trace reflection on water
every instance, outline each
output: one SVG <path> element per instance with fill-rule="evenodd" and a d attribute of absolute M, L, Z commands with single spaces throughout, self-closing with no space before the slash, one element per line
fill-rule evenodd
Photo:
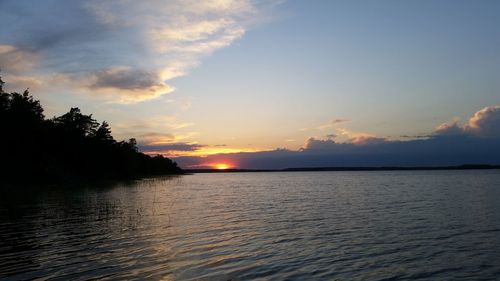
<path fill-rule="evenodd" d="M 25 192 L 2 192 L 0 202 L 0 278 L 18 280 L 55 277 L 65 281 L 94 278 L 176 280 L 281 279 L 360 280 L 500 280 L 500 171 L 401 171 L 396 172 L 321 172 L 201 174 L 169 178 L 160 178 L 107 186 L 94 186 L 66 189 L 55 188 Z"/>

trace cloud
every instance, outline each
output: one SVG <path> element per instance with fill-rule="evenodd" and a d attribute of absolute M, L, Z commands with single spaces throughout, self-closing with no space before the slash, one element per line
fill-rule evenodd
<path fill-rule="evenodd" d="M 193 21 L 189 21 L 184 17 L 180 17 L 173 25 L 153 29 L 149 32 L 149 36 L 153 44 L 155 50 L 159 53 L 179 53 L 195 55 L 206 55 L 211 53 L 215 50 L 229 45 L 235 40 L 241 37 L 245 33 L 245 29 L 234 20 L 222 18 L 223 19 Z"/>
<path fill-rule="evenodd" d="M 139 143 L 138 148 L 141 152 L 148 154 L 159 154 L 163 155 L 167 157 L 176 157 L 189 155 L 192 157 L 198 157 L 202 158 L 206 157 L 210 155 L 230 154 L 237 153 L 244 151 L 254 151 L 254 150 L 231 148 L 224 145 L 207 145 L 199 144 L 195 142 L 189 142 L 177 141 L 173 141 L 164 143 L 160 143 L 154 142 L 149 144 Z"/>
<path fill-rule="evenodd" d="M 136 137 L 140 144 L 145 145 L 157 145 L 161 144 L 172 143 L 179 139 L 174 134 L 166 133 L 148 132 L 150 133 L 146 133 L 138 135 Z"/>
<path fill-rule="evenodd" d="M 160 81 L 155 73 L 141 70 L 133 69 L 126 67 L 115 67 L 108 69 L 98 71 L 89 75 L 87 79 L 85 87 L 89 89 L 91 93 L 99 95 L 103 97 L 113 98 L 116 101 L 122 103 L 133 103 L 149 99 L 152 99 L 171 92 L 174 91 L 174 88 Z M 116 95 L 117 90 L 119 91 L 120 95 Z"/>
<path fill-rule="evenodd" d="M 37 58 L 36 54 L 23 50 L 11 45 L 0 45 L 0 68 L 4 69 L 5 71 L 7 68 L 9 72 L 15 74 L 21 73 L 25 71 L 30 70 L 36 62 Z"/>
<path fill-rule="evenodd" d="M 138 147 L 140 151 L 147 153 L 155 152 L 157 153 L 161 153 L 165 154 L 172 151 L 195 151 L 207 146 L 203 145 L 194 143 L 185 143 L 179 142 L 181 143 L 170 143 L 166 144 L 150 145 L 139 145 Z"/>
<path fill-rule="evenodd" d="M 335 127 L 337 125 L 341 123 L 343 123 L 351 121 L 350 119 L 334 119 L 322 125 L 318 126 L 318 128 L 316 129 L 322 130 Z"/>
<path fill-rule="evenodd" d="M 92 89 L 111 88 L 133 90 L 143 89 L 158 86 L 156 74 L 150 72 L 138 70 L 131 69 L 127 67 L 117 67 L 112 69 L 103 70 L 93 74 L 93 80 L 89 86 Z"/>
<path fill-rule="evenodd" d="M 156 98 L 172 92 L 175 88 L 169 84 L 171 79 L 188 74 L 191 69 L 198 66 L 203 58 L 222 48 L 227 47 L 243 36 L 250 26 L 255 23 L 270 5 L 248 0 L 218 0 L 196 1 L 192 0 L 148 1 L 117 0 L 101 1 L 94 0 L 86 1 L 42 0 L 34 2 L 25 2 L 13 0 L 0 1 L 0 17 L 9 24 L 9 28 L 0 29 L 0 66 L 9 74 L 19 71 L 32 70 L 24 75 L 38 80 L 40 73 L 66 76 L 66 81 L 70 87 L 97 99 L 120 103 L 135 103 Z"/>
<path fill-rule="evenodd" d="M 431 137 L 431 135 L 400 135 L 402 136 L 398 136 L 402 139 L 426 139 Z"/>
<path fill-rule="evenodd" d="M 464 127 L 465 131 L 484 136 L 493 136 L 497 137 L 500 136 L 500 106 L 492 106 L 486 107 L 475 113 L 470 119 L 467 125 Z"/>
<path fill-rule="evenodd" d="M 350 151 L 354 150 L 358 146 L 365 146 L 385 143 L 389 141 L 385 139 L 369 136 L 359 136 L 352 138 L 347 142 L 342 143 L 336 142 L 332 137 L 328 137 L 325 139 L 319 139 L 312 137 L 307 140 L 303 148 L 301 148 L 301 151 L 316 152 L 327 152 L 329 153 L 339 151 L 344 151 L 348 150 Z"/>
<path fill-rule="evenodd" d="M 311 137 L 306 142 L 303 148 L 301 149 L 304 151 L 323 151 L 327 150 L 329 151 L 335 148 L 338 144 L 332 139 L 328 139 L 324 140 L 318 139 Z"/>
<path fill-rule="evenodd" d="M 377 137 L 373 135 L 361 132 L 354 132 L 349 130 L 345 128 L 337 128 L 335 129 L 338 133 L 339 134 L 334 137 L 339 137 L 347 140 L 349 143 L 357 145 L 361 145 L 374 144 L 384 142 L 388 140 L 385 138 Z"/>
<path fill-rule="evenodd" d="M 28 88 L 31 92 L 32 90 L 36 91 L 40 89 L 45 85 L 44 81 L 39 80 L 39 79 L 28 76 L 16 75 L 10 75 L 5 77 L 5 81 L 9 81 L 5 85 L 4 91 L 9 92 L 14 92 L 23 91 Z"/>
<path fill-rule="evenodd" d="M 362 136 L 357 136 L 351 139 L 350 138 L 351 143 L 358 145 L 370 145 L 382 143 L 387 142 L 387 139 L 378 137 L 371 136 L 367 136 L 361 135 Z"/>
<path fill-rule="evenodd" d="M 302 148 L 296 151 L 283 149 L 278 149 L 270 151 L 232 153 L 228 154 L 210 155 L 206 157 L 176 157 L 175 160 L 183 167 L 209 167 L 205 163 L 229 162 L 240 168 L 267 169 L 277 169 L 297 167 L 340 167 L 357 166 L 361 167 L 378 166 L 437 166 L 471 164 L 500 164 L 500 124 L 499 120 L 500 112 L 500 106 L 490 106 L 480 110 L 473 115 L 464 126 L 456 122 L 440 125 L 432 135 L 406 141 L 385 139 L 364 134 L 358 134 L 348 131 L 343 133 L 353 136 L 344 142 L 338 142 L 333 138 L 320 139 L 312 137 L 308 139 Z"/>
<path fill-rule="evenodd" d="M 451 123 L 444 123 L 438 126 L 435 131 L 434 134 L 438 136 L 455 136 L 464 134 L 464 128 L 460 126 L 459 122 L 458 121 L 454 121 Z"/>
<path fill-rule="evenodd" d="M 126 136 L 132 136 L 137 139 L 138 143 L 144 147 L 148 146 L 169 145 L 175 143 L 195 143 L 193 142 L 188 142 L 198 133 L 192 132 L 185 134 L 164 133 L 156 132 L 136 133 L 130 132 L 126 132 Z"/>
<path fill-rule="evenodd" d="M 144 136 L 145 132 L 149 132 L 145 135 L 154 136 L 155 133 L 151 133 L 151 131 L 176 131 L 192 127 L 194 123 L 181 120 L 178 117 L 169 115 L 160 115 L 156 116 L 153 116 L 146 118 L 130 120 L 115 124 L 115 127 L 122 131 L 126 131 L 130 134 Z M 190 135 L 194 135 L 193 131 Z"/>
<path fill-rule="evenodd" d="M 184 142 L 180 141 L 174 136 L 169 136 L 162 141 L 158 141 L 158 135 L 152 136 L 154 140 L 149 142 L 145 141 L 148 138 L 142 138 L 138 145 L 138 150 L 146 154 L 155 155 L 159 154 L 168 157 L 174 157 L 182 155 L 191 154 L 195 154 L 208 146 L 200 144 L 193 142 Z"/>
<path fill-rule="evenodd" d="M 435 135 L 442 136 L 472 135 L 486 137 L 500 137 L 500 106 L 489 106 L 482 109 L 476 112 L 468 121 L 465 125 L 460 125 L 459 121 L 455 121 L 448 123 L 444 123 L 440 125 L 436 128 Z"/>
<path fill-rule="evenodd" d="M 481 138 L 466 136 L 461 137 L 436 137 L 424 140 L 398 141 L 389 141 L 372 145 L 356 145 L 348 143 L 316 142 L 308 149 L 298 151 L 286 150 L 278 150 L 255 152 L 247 152 L 209 155 L 205 157 L 189 156 L 176 156 L 175 161 L 183 167 L 203 167 L 204 163 L 229 162 L 234 163 L 236 167 L 255 169 L 278 169 L 298 167 L 342 167 L 405 166 L 438 166 L 472 164 L 500 164 L 500 138 Z"/>

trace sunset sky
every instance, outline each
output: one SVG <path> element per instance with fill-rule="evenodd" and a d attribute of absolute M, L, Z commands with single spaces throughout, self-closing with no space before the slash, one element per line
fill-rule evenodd
<path fill-rule="evenodd" d="M 184 167 L 281 168 L 303 166 L 434 165 L 476 163 L 500 164 L 500 1 L 493 0 L 327 1 L 174 0 L 162 1 L 80 1 L 46 0 L 34 1 L 0 0 L 0 66 L 7 91 L 21 91 L 28 87 L 33 95 L 42 101 L 47 118 L 64 113 L 71 107 L 78 107 L 85 113 L 109 122 L 116 139 L 137 138 L 141 151 L 173 157 Z"/>

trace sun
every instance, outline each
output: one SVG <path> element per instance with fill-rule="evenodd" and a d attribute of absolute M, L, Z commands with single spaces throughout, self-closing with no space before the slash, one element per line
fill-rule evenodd
<path fill-rule="evenodd" d="M 222 170 L 224 170 L 229 168 L 231 167 L 227 164 L 223 163 L 218 163 L 214 165 L 215 169 Z"/>

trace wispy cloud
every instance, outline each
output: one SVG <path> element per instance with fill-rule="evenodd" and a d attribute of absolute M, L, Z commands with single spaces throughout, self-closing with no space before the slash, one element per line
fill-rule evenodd
<path fill-rule="evenodd" d="M 151 1 L 115 0 L 105 1 L 51 1 L 21 2 L 13 0 L 0 1 L 0 17 L 9 20 L 9 28 L 0 30 L 0 66 L 10 74 L 31 70 L 23 75 L 36 79 L 41 73 L 62 76 L 68 85 L 97 99 L 121 103 L 133 103 L 156 98 L 175 90 L 169 81 L 177 77 L 185 75 L 193 68 L 199 65 L 203 58 L 222 48 L 226 47 L 243 36 L 250 26 L 258 20 L 263 11 L 268 5 L 248 0 L 218 0 L 196 1 L 189 0 Z"/>
<path fill-rule="evenodd" d="M 145 118 L 126 121 L 126 122 L 116 124 L 117 128 L 125 130 L 147 131 L 152 129 L 159 130 L 176 130 L 190 127 L 195 124 L 191 122 L 184 121 L 175 116 L 169 115 L 158 115 Z"/>
<path fill-rule="evenodd" d="M 139 150 L 145 153 L 154 155 L 159 154 L 169 157 L 180 157 L 184 156 L 201 157 L 206 157 L 210 155 L 225 154 L 247 152 L 256 152 L 257 150 L 253 149 L 237 148 L 233 148 L 225 146 L 217 145 L 208 145 L 200 144 L 196 142 L 178 142 L 163 143 L 155 144 L 156 143 L 146 144 L 139 144 Z"/>
<path fill-rule="evenodd" d="M 317 129 L 322 130 L 333 128 L 338 125 L 338 124 L 347 122 L 352 121 L 349 119 L 333 119 L 328 122 L 317 127 Z"/>
<path fill-rule="evenodd" d="M 15 74 L 24 72 L 29 70 L 33 68 L 38 59 L 37 55 L 33 53 L 26 50 L 23 50 L 11 45 L 1 45 L 0 41 L 0 66 L 8 69 L 8 71 Z"/>
<path fill-rule="evenodd" d="M 146 118 L 125 121 L 123 122 L 114 124 L 113 127 L 118 130 L 120 136 L 136 138 L 139 144 L 143 147 L 163 145 L 170 145 L 176 143 L 195 143 L 194 139 L 199 133 L 188 129 L 195 124 L 184 121 L 175 116 L 167 115 L 159 115 Z"/>
<path fill-rule="evenodd" d="M 140 145 L 139 148 L 142 152 L 149 153 L 153 152 L 158 153 L 174 151 L 180 152 L 193 151 L 199 150 L 201 148 L 205 147 L 205 145 L 203 145 L 195 143 L 185 143 L 179 142 L 181 143 L 158 144 L 160 145 Z"/>
<path fill-rule="evenodd" d="M 136 135 L 134 136 L 139 140 L 140 144 L 145 145 L 152 145 L 165 144 L 172 143 L 178 141 L 179 141 L 179 137 L 175 136 L 175 135 L 170 133 L 166 133 L 148 132 L 149 133 L 145 133 Z"/>

